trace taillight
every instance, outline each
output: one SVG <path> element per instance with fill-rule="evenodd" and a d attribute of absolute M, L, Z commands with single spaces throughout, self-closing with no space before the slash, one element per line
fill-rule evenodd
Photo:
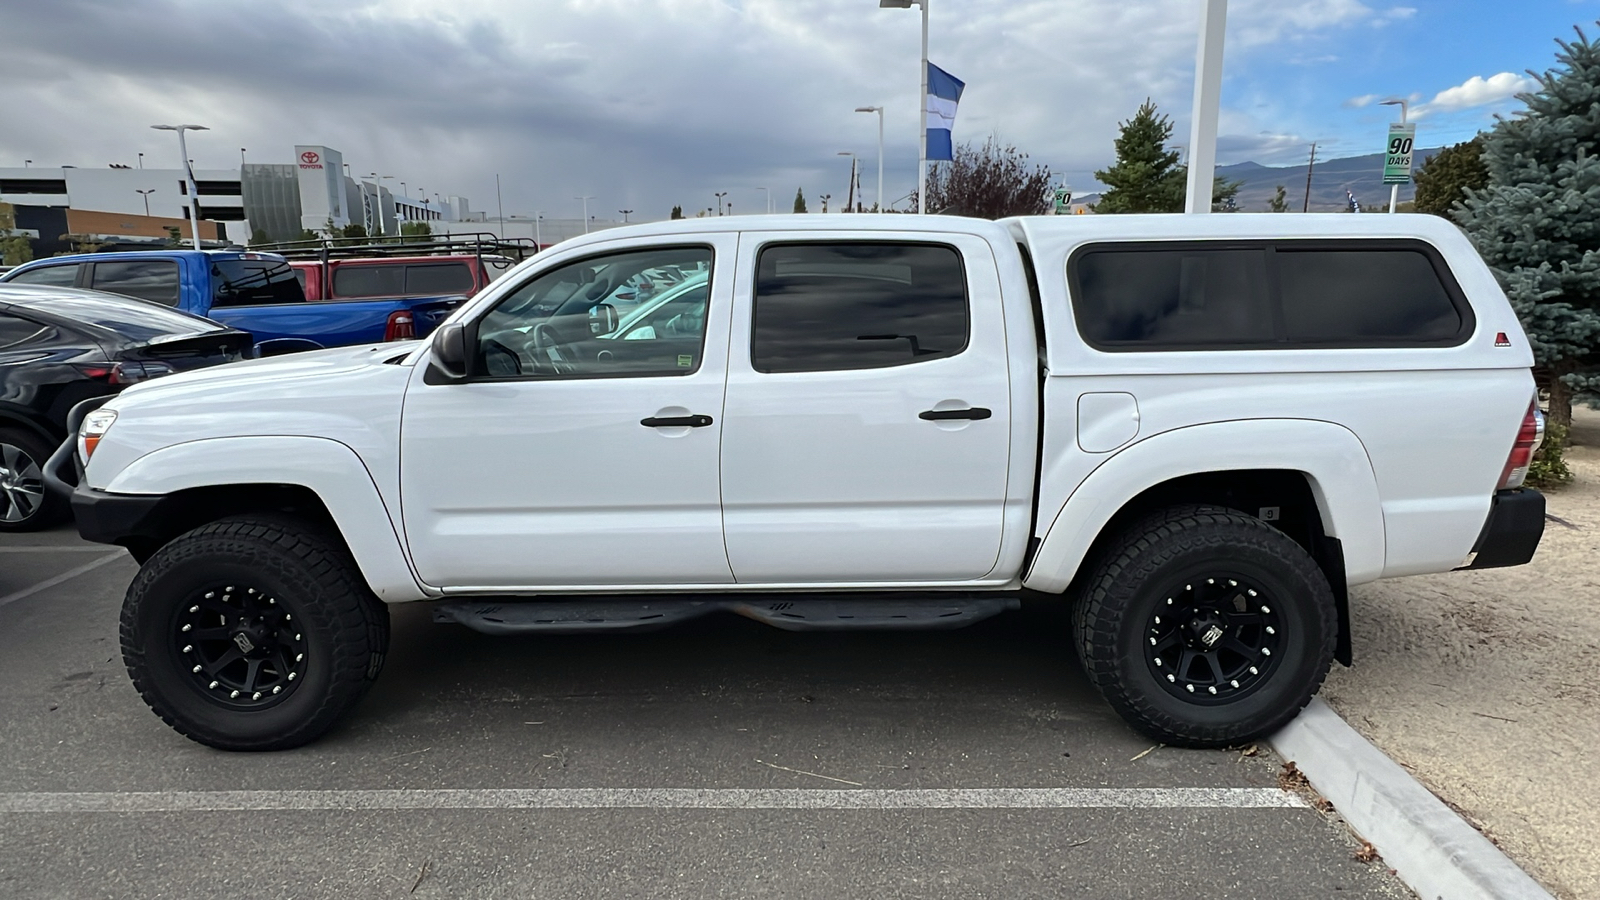
<path fill-rule="evenodd" d="M 414 339 L 416 336 L 413 315 L 408 311 L 396 311 L 390 315 L 387 321 L 384 339 L 386 342 L 393 341 Z"/>
<path fill-rule="evenodd" d="M 128 385 L 167 375 L 174 374 L 176 370 L 167 363 L 153 361 L 123 361 L 115 364 L 110 372 L 109 383 L 116 385 Z"/>
<path fill-rule="evenodd" d="M 1545 432 L 1544 416 L 1537 407 L 1537 399 L 1531 402 L 1506 463 L 1498 486 L 1499 490 L 1518 488 L 1523 484 L 1533 457 L 1543 440 Z"/>

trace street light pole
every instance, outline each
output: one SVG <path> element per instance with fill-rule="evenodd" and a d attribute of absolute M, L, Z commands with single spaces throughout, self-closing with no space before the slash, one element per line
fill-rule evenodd
<path fill-rule="evenodd" d="M 723 215 L 723 198 L 728 192 L 724 191 L 722 192 L 713 192 L 717 200 L 717 215 L 719 216 Z"/>
<path fill-rule="evenodd" d="M 765 192 L 766 208 L 767 214 L 772 214 L 771 194 L 769 188 L 765 187 L 759 187 L 756 189 Z"/>
<path fill-rule="evenodd" d="M 927 123 L 929 0 L 879 0 L 879 8 L 891 8 L 908 9 L 915 5 L 920 6 L 922 15 L 922 34 L 920 68 L 921 93 L 918 99 L 920 118 L 918 213 L 924 212 L 926 208 L 927 178 Z"/>
<path fill-rule="evenodd" d="M 583 202 L 584 231 L 585 234 L 589 233 L 589 219 L 587 211 L 587 204 L 588 200 L 593 199 L 593 195 L 587 195 L 580 197 L 575 197 Z"/>
<path fill-rule="evenodd" d="M 624 224 L 627 224 L 628 222 L 627 216 L 635 210 L 629 209 L 620 209 L 617 211 L 624 216 Z"/>
<path fill-rule="evenodd" d="M 135 189 L 137 193 L 141 194 L 144 204 L 146 218 L 150 216 L 150 212 L 148 198 L 148 194 L 154 192 L 154 189 Z"/>
<path fill-rule="evenodd" d="M 884 212 L 883 201 L 883 151 L 884 129 L 884 106 L 868 106 L 866 107 L 859 107 L 854 111 L 866 113 L 876 112 L 878 116 L 879 131 L 878 140 L 878 175 L 876 208 L 879 213 Z"/>
<path fill-rule="evenodd" d="M 1408 102 L 1404 99 L 1391 99 L 1379 103 L 1386 106 L 1398 105 L 1401 111 L 1400 124 L 1404 126 L 1407 122 Z M 1391 196 L 1388 213 L 1394 214 L 1397 210 L 1399 183 L 1391 185 Z"/>
<path fill-rule="evenodd" d="M 381 199 L 381 179 L 394 179 L 392 175 L 381 175 L 375 172 L 365 176 L 373 179 L 374 189 L 374 223 L 379 237 L 385 236 L 385 231 L 383 221 L 383 213 Z"/>
<path fill-rule="evenodd" d="M 1227 5 L 1227 0 L 1205 0 L 1198 47 L 1187 179 L 1186 213 L 1210 213 L 1214 186 L 1216 151 Z"/>
<path fill-rule="evenodd" d="M 187 124 L 178 125 L 151 125 L 154 130 L 173 131 L 177 133 L 179 144 L 181 165 L 184 173 L 188 197 L 188 215 L 191 226 L 192 245 L 195 250 L 202 250 L 198 227 L 198 196 L 192 170 L 187 153 L 184 132 L 188 130 L 204 131 L 210 129 L 206 126 Z"/>
<path fill-rule="evenodd" d="M 536 252 L 542 249 L 542 244 L 541 225 L 543 216 L 541 210 L 536 210 L 535 227 Z"/>

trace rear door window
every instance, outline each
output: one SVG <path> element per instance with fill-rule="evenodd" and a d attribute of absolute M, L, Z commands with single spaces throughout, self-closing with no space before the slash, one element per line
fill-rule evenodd
<path fill-rule="evenodd" d="M 17 273 L 6 281 L 12 283 L 67 287 L 76 286 L 80 265 L 74 264 L 45 266 Z"/>
<path fill-rule="evenodd" d="M 0 312 L 0 350 L 5 350 L 19 348 L 35 342 L 49 331 L 48 327 L 27 319 Z"/>
<path fill-rule="evenodd" d="M 1471 308 L 1437 250 L 1421 241 L 1308 239 L 1296 241 L 1168 242 L 1090 245 L 1072 254 L 1067 273 L 1079 332 L 1091 346 L 1107 351 L 1238 349 L 1288 349 L 1306 347 L 1448 346 L 1463 343 L 1474 329 Z"/>
<path fill-rule="evenodd" d="M 168 306 L 176 306 L 179 296 L 179 268 L 176 260 L 164 259 L 95 262 L 92 275 L 92 287 L 98 290 L 155 302 Z"/>
<path fill-rule="evenodd" d="M 379 265 L 339 265 L 333 271 L 333 292 L 336 297 L 353 298 L 384 297 L 398 296 L 405 293 L 405 266 L 401 264 Z"/>
<path fill-rule="evenodd" d="M 214 290 L 213 307 L 252 306 L 304 302 L 304 294 L 295 272 L 286 262 L 278 260 L 220 259 L 212 263 Z"/>
<path fill-rule="evenodd" d="M 470 268 L 465 262 L 440 264 L 411 264 L 406 267 L 406 294 L 471 294 L 475 288 L 475 282 Z"/>
<path fill-rule="evenodd" d="M 752 365 L 758 372 L 777 373 L 871 369 L 925 362 L 958 354 L 966 348 L 968 333 L 968 301 L 964 269 L 959 251 L 946 245 L 881 242 L 848 242 L 820 244 L 775 244 L 762 249 L 758 257 L 752 328 Z"/>

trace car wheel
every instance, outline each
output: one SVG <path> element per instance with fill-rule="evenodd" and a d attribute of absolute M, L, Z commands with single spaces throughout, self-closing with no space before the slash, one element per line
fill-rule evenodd
<path fill-rule="evenodd" d="M 128 590 L 121 614 L 121 648 L 132 683 L 152 710 L 177 731 L 198 742 L 224 750 L 274 750 L 299 746 L 318 738 L 361 698 L 381 669 L 389 634 L 387 609 L 371 593 L 345 549 L 335 539 L 303 523 L 264 517 L 222 520 L 188 532 L 159 549 L 142 568 Z"/>
<path fill-rule="evenodd" d="M 1075 638 L 1088 679 L 1131 726 L 1165 744 L 1193 747 L 1219 747 L 1259 738 L 1288 723 L 1313 697 L 1331 666 L 1337 631 L 1336 606 L 1327 579 L 1310 555 L 1286 534 L 1253 517 L 1226 508 L 1189 506 L 1164 510 L 1133 526 L 1100 558 L 1074 611 Z"/>
<path fill-rule="evenodd" d="M 2 428 L 0 432 L 0 532 L 16 532 L 37 530 L 50 526 L 60 520 L 65 509 L 64 501 L 45 490 L 41 470 L 54 449 L 47 442 L 30 432 L 12 428 Z"/>

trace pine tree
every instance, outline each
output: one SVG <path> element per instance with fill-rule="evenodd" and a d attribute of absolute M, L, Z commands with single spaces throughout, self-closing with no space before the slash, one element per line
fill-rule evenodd
<path fill-rule="evenodd" d="M 1268 212 L 1279 213 L 1287 212 L 1289 207 L 1286 197 L 1286 189 L 1284 185 L 1277 185 L 1274 196 L 1268 200 Z"/>
<path fill-rule="evenodd" d="M 803 193 L 803 189 L 797 187 L 797 191 L 793 206 L 793 212 L 799 214 L 808 212 L 805 199 Z"/>
<path fill-rule="evenodd" d="M 1443 149 L 1427 160 L 1414 176 L 1416 187 L 1415 210 L 1449 218 L 1456 202 L 1466 200 L 1466 189 L 1481 191 L 1489 185 L 1489 173 L 1483 159 L 1484 135 L 1479 135 L 1471 140 Z"/>
<path fill-rule="evenodd" d="M 1179 153 L 1165 149 L 1165 143 L 1172 134 L 1172 123 L 1168 117 L 1158 113 L 1155 105 L 1147 99 L 1132 118 L 1120 124 L 1120 133 L 1115 142 L 1116 162 L 1108 169 L 1094 172 L 1094 177 L 1108 187 L 1094 208 L 1095 213 L 1129 213 L 1180 212 L 1184 209 L 1186 172 L 1179 164 Z"/>
<path fill-rule="evenodd" d="M 1484 140 L 1483 158 L 1489 177 L 1486 189 L 1470 191 L 1456 218 L 1500 280 L 1530 339 L 1535 357 L 1535 378 L 1548 396 L 1551 418 L 1560 425 L 1570 424 L 1572 398 L 1595 399 L 1600 393 L 1600 102 L 1600 48 L 1579 30 L 1577 42 L 1558 42 L 1560 67 L 1538 76 L 1539 90 L 1519 96 L 1528 106 L 1510 119 L 1501 119 Z"/>
<path fill-rule="evenodd" d="M 671 209 L 670 219 L 673 220 L 683 219 L 684 217 L 683 211 L 681 205 L 676 205 Z"/>

